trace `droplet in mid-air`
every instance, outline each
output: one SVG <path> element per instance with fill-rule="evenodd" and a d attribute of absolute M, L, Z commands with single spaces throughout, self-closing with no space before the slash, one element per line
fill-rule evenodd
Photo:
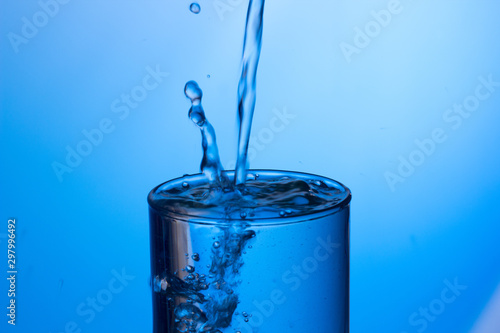
<path fill-rule="evenodd" d="M 191 80 L 186 83 L 184 90 L 185 95 L 192 101 L 190 102 L 194 102 L 198 99 L 201 103 L 202 94 L 202 89 L 198 86 L 197 82 Z"/>
<path fill-rule="evenodd" d="M 197 3 L 192 3 L 190 6 L 190 11 L 195 14 L 198 14 L 201 10 L 201 8 L 199 4 Z"/>

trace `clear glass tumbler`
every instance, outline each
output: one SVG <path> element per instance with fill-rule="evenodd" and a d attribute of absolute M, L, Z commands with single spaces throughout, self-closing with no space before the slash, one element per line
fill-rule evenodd
<path fill-rule="evenodd" d="M 281 216 L 269 218 L 253 218 L 246 216 L 239 219 L 222 220 L 213 216 L 200 216 L 189 211 L 180 211 L 163 203 L 158 193 L 167 193 L 188 183 L 193 187 L 207 182 L 203 175 L 189 175 L 166 182 L 153 189 L 148 196 L 150 219 L 151 265 L 153 293 L 153 333 L 191 332 L 272 333 L 278 332 L 297 333 L 311 332 L 324 333 L 349 333 L 349 206 L 351 194 L 348 188 L 336 181 L 320 176 L 295 172 L 251 169 L 250 173 L 258 173 L 261 180 L 278 176 L 295 178 L 310 181 L 314 179 L 338 190 L 338 194 L 321 210 L 296 216 Z M 227 171 L 229 178 L 234 174 Z"/>

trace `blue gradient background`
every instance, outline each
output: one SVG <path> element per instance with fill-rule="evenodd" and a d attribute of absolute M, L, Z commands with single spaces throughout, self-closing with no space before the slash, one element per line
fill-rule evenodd
<path fill-rule="evenodd" d="M 447 1 L 401 0 L 402 12 L 348 63 L 339 46 L 342 42 L 353 44 L 355 30 L 373 20 L 369 12 L 387 8 L 388 1 L 300 1 L 268 0 L 258 81 L 258 96 L 253 131 L 257 135 L 270 124 L 274 109 L 285 110 L 296 117 L 257 154 L 251 167 L 297 170 L 329 176 L 346 184 L 353 192 L 351 228 L 351 332 L 418 332 L 421 326 L 410 325 L 409 316 L 439 298 L 446 279 L 468 286 L 466 290 L 425 328 L 424 332 L 500 332 L 498 323 L 488 322 L 487 309 L 500 282 L 500 223 L 500 156 L 499 152 L 500 87 L 455 131 L 442 117 L 446 110 L 475 92 L 479 75 L 500 81 L 500 48 L 498 40 L 500 5 L 497 1 Z M 41 8 L 37 1 L 3 1 L 0 21 L 1 33 L 1 194 L 0 265 L 5 272 L 7 218 L 17 218 L 17 327 L 6 324 L 7 280 L 0 280 L 1 332 L 151 332 L 148 221 L 146 195 L 152 187 L 175 176 L 198 171 L 201 153 L 199 132 L 187 118 L 189 104 L 181 92 L 186 81 L 196 79 L 204 91 L 204 107 L 217 132 L 223 164 L 229 165 L 236 152 L 236 93 L 247 1 L 235 1 L 220 18 L 212 0 L 200 0 L 201 14 L 195 15 L 188 10 L 190 1 L 72 1 L 60 6 L 58 13 L 16 52 L 8 38 L 10 32 L 20 35 L 24 17 L 31 19 Z M 81 130 L 97 128 L 102 118 L 110 118 L 115 127 L 81 164 L 59 181 L 51 166 L 54 161 L 64 163 L 67 145 L 74 148 L 84 137 Z M 448 136 L 413 174 L 391 191 L 383 173 L 397 171 L 399 155 L 407 158 L 416 148 L 414 140 L 428 138 L 434 128 L 442 128 Z M 123 121 L 110 107 L 114 100 L 141 83 L 149 66 L 170 73 Z M 92 320 L 77 313 L 77 307 L 106 288 L 113 277 L 112 269 L 135 277 Z M 500 307 L 488 309 L 499 318 Z M 486 320 L 481 329 L 472 330 L 482 320 Z"/>

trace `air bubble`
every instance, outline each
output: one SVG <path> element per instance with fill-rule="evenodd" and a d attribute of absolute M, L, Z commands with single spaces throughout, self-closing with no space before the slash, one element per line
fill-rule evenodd
<path fill-rule="evenodd" d="M 243 211 L 241 212 L 240 213 L 240 217 L 244 219 L 245 218 L 247 217 L 247 213 Z"/>
<path fill-rule="evenodd" d="M 287 214 L 291 214 L 292 212 L 292 210 L 290 209 L 286 209 L 285 212 Z"/>
<path fill-rule="evenodd" d="M 220 243 L 219 241 L 215 241 L 213 244 L 214 249 L 215 248 L 219 248 L 221 244 Z"/>
<path fill-rule="evenodd" d="M 189 183 L 185 182 L 183 182 L 182 185 L 183 188 L 188 188 L 189 187 Z"/>
<path fill-rule="evenodd" d="M 201 10 L 201 8 L 199 4 L 197 3 L 192 3 L 190 6 L 190 11 L 195 14 L 198 14 Z"/>
<path fill-rule="evenodd" d="M 286 215 L 285 211 L 280 211 L 279 214 L 282 218 L 283 217 Z"/>
<path fill-rule="evenodd" d="M 200 257 L 198 253 L 194 253 L 192 256 L 192 259 L 195 261 L 199 261 L 200 259 Z"/>
<path fill-rule="evenodd" d="M 188 273 L 192 273 L 196 270 L 195 269 L 193 266 L 189 265 L 188 264 L 185 268 Z"/>

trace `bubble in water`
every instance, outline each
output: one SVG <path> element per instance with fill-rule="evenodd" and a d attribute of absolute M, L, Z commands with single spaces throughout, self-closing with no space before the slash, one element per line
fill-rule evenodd
<path fill-rule="evenodd" d="M 215 248 L 219 248 L 221 244 L 220 243 L 219 241 L 215 241 L 213 244 L 214 249 Z"/>
<path fill-rule="evenodd" d="M 183 182 L 182 185 L 183 188 L 185 188 L 189 187 L 189 183 L 185 182 Z"/>
<path fill-rule="evenodd" d="M 285 212 L 287 214 L 291 214 L 292 212 L 292 210 L 290 209 L 286 209 Z"/>
<path fill-rule="evenodd" d="M 242 316 L 244 317 L 248 317 L 248 314 L 246 312 L 242 312 Z"/>
<path fill-rule="evenodd" d="M 188 273 L 192 273 L 196 270 L 195 269 L 193 266 L 189 265 L 187 265 L 186 268 L 185 268 Z"/>
<path fill-rule="evenodd" d="M 192 3 L 190 6 L 190 11 L 194 13 L 194 14 L 198 14 L 200 12 L 201 8 L 199 4 L 197 3 Z"/>
<path fill-rule="evenodd" d="M 285 211 L 280 211 L 279 214 L 282 218 L 283 217 L 286 215 Z"/>
<path fill-rule="evenodd" d="M 212 76 L 209 74 L 208 73 L 207 78 L 210 78 Z"/>
<path fill-rule="evenodd" d="M 199 261 L 200 259 L 200 257 L 198 253 L 194 253 L 192 256 L 192 259 L 195 261 Z"/>
<path fill-rule="evenodd" d="M 240 217 L 244 219 L 245 218 L 247 217 L 247 213 L 243 211 L 241 212 L 240 213 Z"/>

